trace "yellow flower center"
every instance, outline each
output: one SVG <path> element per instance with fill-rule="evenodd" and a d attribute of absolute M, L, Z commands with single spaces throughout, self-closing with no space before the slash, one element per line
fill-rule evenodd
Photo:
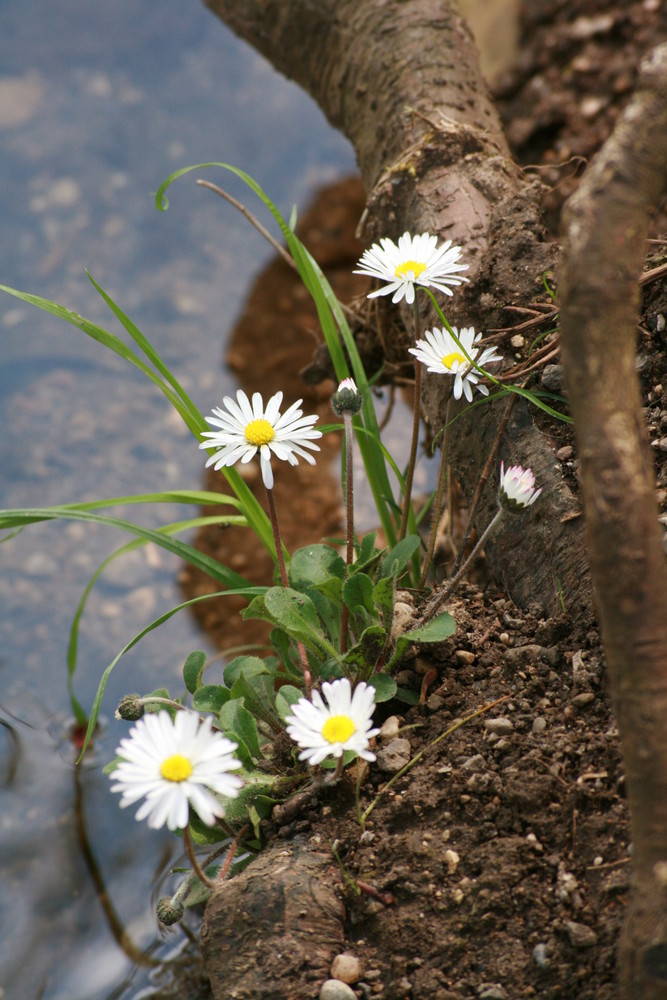
<path fill-rule="evenodd" d="M 263 418 L 253 420 L 245 426 L 245 437 L 247 442 L 258 447 L 268 444 L 275 436 L 275 432 L 273 427 L 269 421 Z"/>
<path fill-rule="evenodd" d="M 175 754 L 163 761 L 160 767 L 160 771 L 161 775 L 165 780 L 173 782 L 181 782 L 187 779 L 192 774 L 193 770 L 192 764 L 187 758 L 180 754 Z"/>
<path fill-rule="evenodd" d="M 466 364 L 466 359 L 459 351 L 454 351 L 444 356 L 443 356 L 441 360 L 444 367 L 451 369 L 454 363 L 458 361 L 462 364 Z"/>
<path fill-rule="evenodd" d="M 399 265 L 395 269 L 395 276 L 398 278 L 405 278 L 410 273 L 412 273 L 415 279 L 426 269 L 426 264 L 412 260 L 408 260 Z"/>
<path fill-rule="evenodd" d="M 343 743 L 349 739 L 355 731 L 355 726 L 351 719 L 346 716 L 341 715 L 329 717 L 322 727 L 322 735 L 329 743 Z"/>

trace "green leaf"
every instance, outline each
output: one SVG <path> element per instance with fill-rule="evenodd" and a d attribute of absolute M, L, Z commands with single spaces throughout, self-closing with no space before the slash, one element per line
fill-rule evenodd
<path fill-rule="evenodd" d="M 390 630 L 395 600 L 395 577 L 389 576 L 378 581 L 373 590 L 373 600 L 379 611 L 386 628 Z"/>
<path fill-rule="evenodd" d="M 418 535 L 408 535 L 394 546 L 394 548 L 383 558 L 381 569 L 381 574 L 383 577 L 390 576 L 394 576 L 398 578 L 406 569 L 411 558 L 420 546 L 421 540 Z"/>
<path fill-rule="evenodd" d="M 316 648 L 325 650 L 336 655 L 336 650 L 324 634 L 320 620 L 312 600 L 307 596 L 290 588 L 272 587 L 264 595 L 265 607 L 274 620 L 296 639 Z"/>
<path fill-rule="evenodd" d="M 341 606 L 339 601 L 332 600 L 316 589 L 309 587 L 305 593 L 312 602 L 318 614 L 320 621 L 325 627 L 328 638 L 337 646 L 339 642 L 341 623 Z M 329 578 L 334 582 L 341 588 L 341 581 L 334 578 Z"/>
<path fill-rule="evenodd" d="M 264 660 L 257 656 L 245 655 L 241 655 L 229 661 L 224 668 L 224 682 L 230 689 L 241 674 L 248 679 L 257 675 L 271 673 Z"/>
<path fill-rule="evenodd" d="M 365 535 L 361 540 L 357 559 L 351 568 L 353 572 L 366 568 L 367 564 L 372 563 L 382 555 L 383 550 L 376 547 L 377 532 L 373 531 Z"/>
<path fill-rule="evenodd" d="M 284 724 L 287 715 L 291 715 L 291 710 L 293 705 L 304 696 L 303 692 L 291 685 L 286 684 L 281 686 L 276 695 L 275 702 L 276 709 L 281 720 Z"/>
<path fill-rule="evenodd" d="M 396 700 L 411 706 L 418 704 L 420 697 L 420 692 L 403 687 L 399 687 L 396 692 Z"/>
<path fill-rule="evenodd" d="M 279 661 L 282 663 L 288 675 L 293 677 L 300 676 L 301 672 L 295 663 L 292 654 L 291 639 L 283 629 L 276 627 L 270 633 L 270 640 L 278 656 Z"/>
<path fill-rule="evenodd" d="M 261 821 L 269 817 L 276 800 L 264 795 L 258 794 L 254 799 L 252 804 L 248 807 L 248 816 L 252 825 L 255 836 L 258 840 L 261 840 Z"/>
<path fill-rule="evenodd" d="M 259 744 L 256 720 L 248 709 L 244 707 L 242 699 L 231 698 L 222 707 L 219 716 L 221 726 L 228 734 L 232 738 L 238 737 L 254 760 L 263 759 Z"/>
<path fill-rule="evenodd" d="M 200 712 L 211 712 L 218 714 L 225 702 L 229 699 L 230 695 L 229 691 L 221 685 L 202 685 L 193 693 L 192 704 L 193 708 Z"/>
<path fill-rule="evenodd" d="M 240 774 L 245 782 L 235 799 L 224 799 L 225 807 L 225 818 L 232 825 L 244 823 L 248 815 L 250 806 L 256 803 L 259 797 L 268 798 L 276 802 L 281 797 L 276 793 L 279 787 L 280 779 L 276 776 L 252 769 Z"/>
<path fill-rule="evenodd" d="M 436 642 L 444 640 L 456 632 L 456 620 L 447 612 L 443 612 L 424 625 L 403 634 L 403 637 L 414 642 Z"/>
<path fill-rule="evenodd" d="M 314 544 L 296 550 L 292 556 L 289 569 L 290 582 L 295 589 L 302 590 L 309 586 L 320 587 L 326 584 L 333 577 L 344 580 L 346 571 L 345 562 L 335 550 L 328 545 L 320 544 Z"/>
<path fill-rule="evenodd" d="M 361 608 L 371 614 L 375 613 L 375 606 L 373 598 L 373 582 L 369 576 L 362 572 L 357 572 L 346 581 L 343 587 L 343 599 L 347 607 L 354 613 L 358 613 Z"/>
<path fill-rule="evenodd" d="M 184 682 L 187 689 L 191 694 L 195 693 L 197 688 L 201 686 L 201 675 L 205 665 L 206 659 L 206 653 L 202 651 L 194 651 L 187 656 L 183 670 Z"/>
<path fill-rule="evenodd" d="M 381 625 L 377 624 L 368 627 L 364 630 L 360 638 L 347 652 L 342 659 L 347 667 L 354 667 L 360 670 L 364 670 L 375 665 L 381 654 L 386 642 L 386 631 Z"/>
<path fill-rule="evenodd" d="M 397 689 L 397 685 L 395 680 L 387 674 L 374 674 L 367 683 L 375 689 L 375 702 L 378 703 L 386 702 L 395 696 Z"/>
<path fill-rule="evenodd" d="M 417 643 L 429 643 L 440 642 L 452 635 L 456 630 L 456 621 L 449 613 L 444 612 L 423 626 L 404 633 L 397 639 L 394 652 L 389 663 L 388 668 L 402 657 L 408 648 Z"/>
<path fill-rule="evenodd" d="M 249 710 L 257 719 L 261 720 L 275 732 L 281 731 L 274 705 L 274 683 L 273 676 L 267 672 L 248 677 L 244 674 L 240 674 L 235 681 L 231 689 L 231 699 L 242 699 L 245 708 Z"/>

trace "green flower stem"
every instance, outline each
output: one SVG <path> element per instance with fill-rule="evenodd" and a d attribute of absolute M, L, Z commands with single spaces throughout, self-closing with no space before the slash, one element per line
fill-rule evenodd
<path fill-rule="evenodd" d="M 216 881 L 220 884 L 227 876 L 237 850 L 240 841 L 250 829 L 250 824 L 245 824 L 240 831 L 235 837 L 229 847 L 229 849 L 217 875 Z"/>
<path fill-rule="evenodd" d="M 183 837 L 187 855 L 194 871 L 203 885 L 210 889 L 214 888 L 215 883 L 210 880 L 201 867 L 196 857 L 190 833 L 189 826 L 186 826 Z"/>
<path fill-rule="evenodd" d="M 337 759 L 336 767 L 334 772 L 329 774 L 325 779 L 324 784 L 329 785 L 336 783 L 339 781 L 342 775 L 344 766 L 344 754 L 341 754 Z"/>
<path fill-rule="evenodd" d="M 424 624 L 432 618 L 446 600 L 454 591 L 460 582 L 463 576 L 490 536 L 498 528 L 506 509 L 500 506 L 494 517 L 485 530 L 468 558 L 455 575 L 449 581 L 445 588 L 438 593 L 427 605 L 421 618 L 420 624 Z"/>
<path fill-rule="evenodd" d="M 444 436 L 442 445 L 436 495 L 432 511 L 432 522 L 427 552 L 424 562 L 418 586 L 420 590 L 424 588 L 432 562 L 440 516 L 444 488 L 448 466 L 447 459 L 449 428 L 449 412 L 451 397 L 449 397 L 447 402 L 444 425 Z"/>
<path fill-rule="evenodd" d="M 415 375 L 412 436 L 410 453 L 405 477 L 404 500 L 398 538 L 400 542 L 406 534 L 411 504 L 411 496 L 416 458 L 420 425 L 421 403 L 421 387 L 422 381 L 421 362 L 415 361 Z M 415 333 L 415 342 L 419 338 L 420 328 L 420 321 L 417 295 L 415 295 L 413 310 Z"/>
<path fill-rule="evenodd" d="M 265 486 L 268 510 L 274 537 L 277 561 L 279 569 L 282 586 L 287 588 L 289 585 L 282 544 L 273 494 L 273 490 Z"/>
<path fill-rule="evenodd" d="M 469 507 L 468 520 L 453 568 L 454 576 L 458 571 L 472 531 L 473 522 L 482 493 L 491 471 L 493 465 L 496 461 L 500 443 L 504 435 L 514 406 L 518 396 L 513 393 L 509 398 L 499 424 L 488 456 L 480 477 L 472 500 Z"/>
<path fill-rule="evenodd" d="M 346 522 L 347 538 L 346 565 L 348 569 L 354 560 L 354 495 L 353 472 L 353 448 L 354 440 L 351 414 L 346 412 L 344 416 L 345 437 L 345 480 L 346 502 Z M 343 655 L 347 650 L 348 617 L 349 613 L 347 604 L 343 602 L 341 617 L 341 628 L 340 651 Z"/>
<path fill-rule="evenodd" d="M 165 707 L 172 708 L 178 711 L 184 710 L 188 707 L 171 699 L 158 696 L 147 696 L 139 699 L 140 703 L 144 706 L 151 705 L 164 705 Z"/>
<path fill-rule="evenodd" d="M 270 520 L 273 531 L 277 559 L 282 586 L 288 588 L 289 584 L 275 505 L 272 489 L 265 487 Z M 297 641 L 301 669 L 303 674 L 306 697 L 310 696 L 312 680 L 305 647 L 302 642 Z"/>

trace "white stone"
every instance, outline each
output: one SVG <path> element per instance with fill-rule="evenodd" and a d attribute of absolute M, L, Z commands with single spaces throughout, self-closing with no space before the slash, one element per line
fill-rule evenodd
<path fill-rule="evenodd" d="M 356 1000 L 356 995 L 349 985 L 337 979 L 328 979 L 321 985 L 319 996 L 319 1000 Z"/>
<path fill-rule="evenodd" d="M 341 953 L 336 956 L 332 962 L 331 971 L 332 978 L 343 982 L 349 984 L 356 982 L 361 978 L 362 972 L 362 968 L 360 960 L 355 955 L 348 953 Z"/>

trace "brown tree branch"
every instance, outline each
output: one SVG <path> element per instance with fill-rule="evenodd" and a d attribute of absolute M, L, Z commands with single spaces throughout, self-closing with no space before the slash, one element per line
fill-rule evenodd
<path fill-rule="evenodd" d="M 575 422 L 591 569 L 623 753 L 632 819 L 635 890 L 621 948 L 622 996 L 637 1000 L 654 1000 L 667 996 L 667 574 L 654 490 L 654 471 L 647 440 L 635 360 L 639 286 L 650 214 L 667 188 L 667 45 L 660 45 L 642 65 L 638 91 L 612 135 L 587 172 L 577 193 L 568 201 L 564 214 L 564 257 L 561 273 L 562 314 L 561 321 L 562 353 Z"/>
<path fill-rule="evenodd" d="M 556 264 L 557 248 L 545 242 L 540 225 L 540 185 L 526 178 L 511 160 L 497 114 L 488 96 L 469 29 L 450 0 L 255 0 L 205 0 L 212 10 L 283 72 L 314 96 L 333 125 L 341 129 L 353 143 L 368 196 L 364 235 L 369 243 L 385 235 L 395 239 L 404 231 L 436 233 L 463 246 L 470 282 L 445 304 L 449 322 L 482 330 L 506 326 L 506 306 L 528 306 L 540 291 L 542 274 Z M 548 438 L 535 424 L 535 412 L 522 401 L 516 406 L 499 452 L 505 463 L 531 466 L 544 490 L 540 502 L 522 519 L 511 519 L 488 548 L 491 565 L 517 603 L 556 614 L 562 595 L 571 612 L 591 607 L 586 560 L 576 501 L 563 481 Z M 451 466 L 467 497 L 472 498 L 505 407 L 502 402 L 477 408 L 457 422 L 449 443 Z M 435 431 L 442 426 L 451 380 L 427 375 L 424 390 L 424 412 Z M 495 509 L 496 480 L 491 477 L 477 514 L 478 531 L 488 523 Z M 422 329 L 434 325 L 435 317 L 424 305 Z M 409 333 L 395 351 L 407 359 Z M 409 312 L 404 318 L 406 331 L 412 329 Z"/>

